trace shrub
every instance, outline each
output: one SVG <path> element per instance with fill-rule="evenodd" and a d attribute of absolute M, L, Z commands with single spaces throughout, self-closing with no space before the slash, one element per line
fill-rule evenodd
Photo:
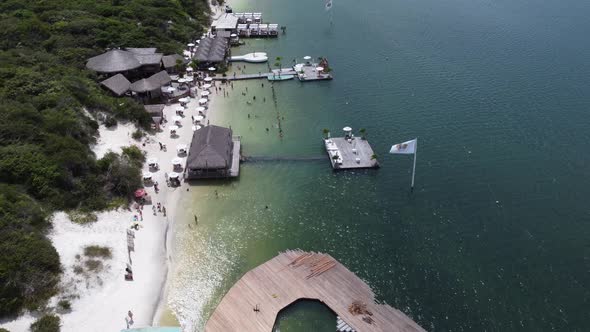
<path fill-rule="evenodd" d="M 63 299 L 58 302 L 58 306 L 62 309 L 67 311 L 71 310 L 71 304 L 69 300 Z"/>
<path fill-rule="evenodd" d="M 132 138 L 136 140 L 140 140 L 143 136 L 143 132 L 139 129 L 138 129 L 132 133 Z"/>
<path fill-rule="evenodd" d="M 109 128 L 115 126 L 117 123 L 116 119 L 114 117 L 108 116 L 107 116 L 104 121 L 104 125 Z"/>
<path fill-rule="evenodd" d="M 101 271 L 103 267 L 103 263 L 100 260 L 90 259 L 84 262 L 84 263 L 86 267 L 89 271 L 97 272 Z"/>
<path fill-rule="evenodd" d="M 90 245 L 92 246 L 86 246 L 84 249 L 84 255 L 90 257 L 112 258 L 112 253 L 110 248 L 108 247 L 103 247 L 95 245 Z"/>
<path fill-rule="evenodd" d="M 31 332 L 60 332 L 60 318 L 55 315 L 46 314 L 33 323 L 30 327 Z"/>

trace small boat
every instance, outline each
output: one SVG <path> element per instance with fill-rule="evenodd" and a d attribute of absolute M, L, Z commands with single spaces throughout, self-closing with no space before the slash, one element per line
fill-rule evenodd
<path fill-rule="evenodd" d="M 277 75 L 268 75 L 267 78 L 270 81 L 281 81 L 293 79 L 296 76 L 289 74 L 282 74 Z"/>

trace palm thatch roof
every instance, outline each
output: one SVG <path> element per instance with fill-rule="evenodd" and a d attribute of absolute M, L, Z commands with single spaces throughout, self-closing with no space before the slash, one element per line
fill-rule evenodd
<path fill-rule="evenodd" d="M 120 50 L 111 50 L 107 52 L 89 59 L 85 67 L 100 73 L 114 73 L 132 70 L 140 67 L 141 65 L 140 61 L 131 52 Z"/>
<path fill-rule="evenodd" d="M 181 61 L 183 63 L 181 64 L 186 64 L 188 62 L 183 56 L 176 54 L 172 54 L 170 55 L 166 55 L 162 57 L 162 63 L 164 68 L 172 68 L 176 66 L 177 60 Z"/>
<path fill-rule="evenodd" d="M 129 89 L 131 84 L 126 77 L 121 74 L 117 74 L 99 83 L 114 93 L 115 95 L 120 96 L 127 92 Z"/>
<path fill-rule="evenodd" d="M 214 38 L 205 38 L 201 40 L 193 58 L 198 60 L 198 61 L 207 63 L 220 62 L 224 61 L 227 51 L 229 47 L 228 39 L 223 37 L 216 37 Z"/>
<path fill-rule="evenodd" d="M 208 125 L 194 132 L 192 142 L 187 159 L 187 168 L 192 169 L 227 169 L 231 167 L 233 146 L 231 129 L 212 125 Z"/>
<path fill-rule="evenodd" d="M 158 90 L 163 86 L 171 82 L 171 78 L 166 71 L 161 71 L 146 79 L 142 79 L 131 84 L 130 89 L 135 92 L 141 93 Z"/>
<path fill-rule="evenodd" d="M 154 53 L 152 54 L 134 54 L 136 58 L 137 58 L 141 65 L 159 65 L 161 61 L 163 54 L 161 53 Z"/>
<path fill-rule="evenodd" d="M 163 104 L 155 104 L 151 105 L 144 105 L 145 110 L 153 117 L 163 117 L 163 112 L 165 105 Z"/>
<path fill-rule="evenodd" d="M 156 53 L 157 49 L 158 48 L 125 48 L 125 50 L 136 54 L 152 54 Z"/>

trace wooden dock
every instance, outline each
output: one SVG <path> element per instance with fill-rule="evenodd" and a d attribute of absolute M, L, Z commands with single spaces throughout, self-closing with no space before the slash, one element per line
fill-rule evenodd
<path fill-rule="evenodd" d="M 344 266 L 327 254 L 306 252 L 296 250 L 283 253 L 248 272 L 235 284 L 223 298 L 209 319 L 205 327 L 205 332 L 228 332 L 233 331 L 250 332 L 271 332 L 279 312 L 294 302 L 301 299 L 317 300 L 323 302 L 345 323 L 359 332 L 385 331 L 390 332 L 414 332 L 426 331 L 402 312 L 388 305 L 375 303 L 375 296 L 369 286 Z"/>
<path fill-rule="evenodd" d="M 334 170 L 356 169 L 369 168 L 378 168 L 379 166 L 377 159 L 373 158 L 374 153 L 368 141 L 358 137 L 354 137 L 350 139 L 343 137 L 324 139 L 324 144 Z"/>
<path fill-rule="evenodd" d="M 225 77 L 213 77 L 213 80 L 239 80 L 260 79 L 267 79 L 268 76 L 272 76 L 274 74 L 278 75 L 280 70 L 275 70 L 272 72 L 258 73 L 250 74 L 232 75 L 228 75 Z M 280 73 L 283 75 L 297 75 L 297 74 L 294 70 L 290 69 L 286 69 L 284 68 Z"/>

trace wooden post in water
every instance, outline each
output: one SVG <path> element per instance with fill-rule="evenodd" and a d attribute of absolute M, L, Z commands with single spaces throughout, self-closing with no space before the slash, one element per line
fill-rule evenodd
<path fill-rule="evenodd" d="M 414 154 L 413 169 L 411 181 L 411 191 L 413 191 L 414 186 L 415 174 L 416 164 L 417 148 L 418 144 L 417 143 L 417 139 L 416 137 L 416 142 Z"/>

